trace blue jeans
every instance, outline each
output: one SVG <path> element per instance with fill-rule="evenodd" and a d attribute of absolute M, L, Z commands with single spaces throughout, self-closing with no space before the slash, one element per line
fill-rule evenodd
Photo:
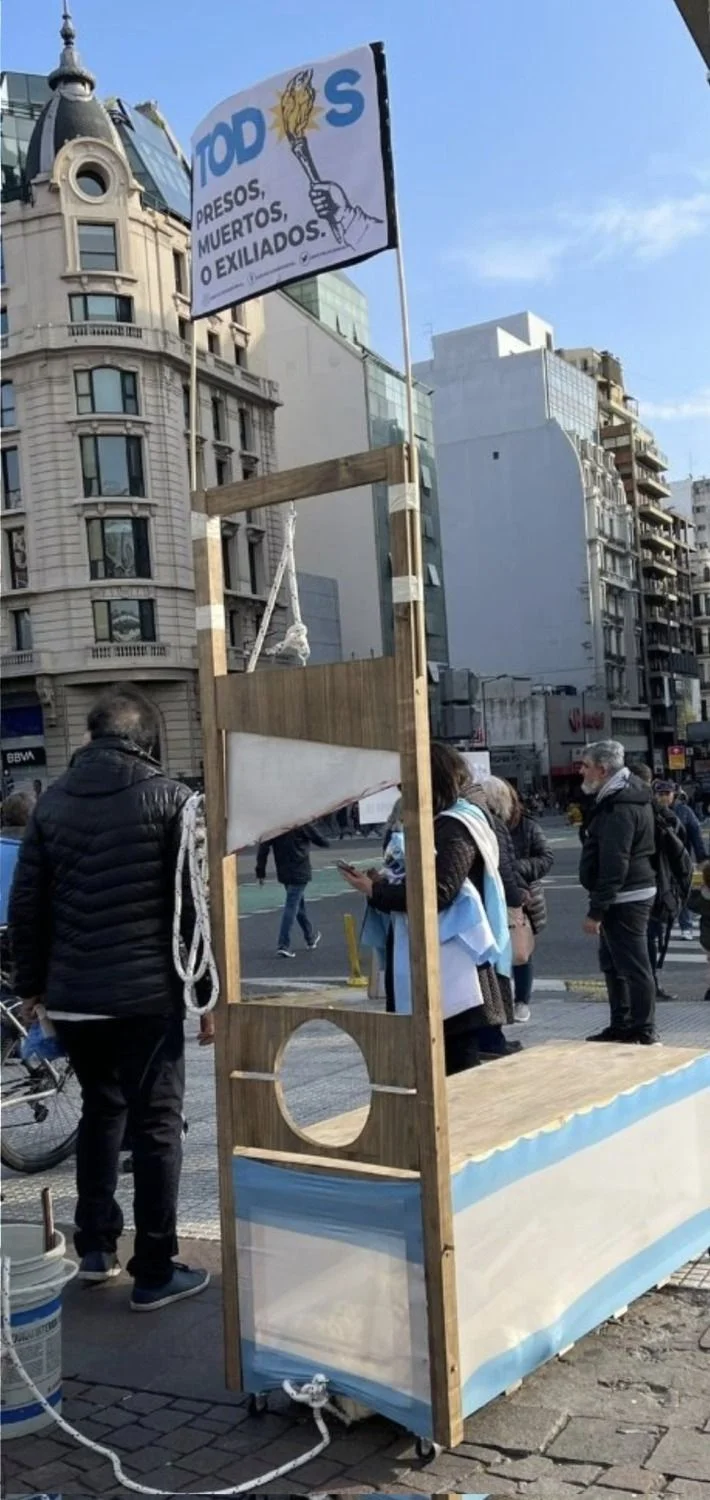
<path fill-rule="evenodd" d="M 295 919 L 304 934 L 307 945 L 311 944 L 315 935 L 314 929 L 306 913 L 304 894 L 306 886 L 298 885 L 285 885 L 286 897 L 282 915 L 278 938 L 277 947 L 289 949 L 293 924 Z"/>
<path fill-rule="evenodd" d="M 679 913 L 678 922 L 680 930 L 684 932 L 693 930 L 692 915 L 688 907 L 683 907 Z"/>

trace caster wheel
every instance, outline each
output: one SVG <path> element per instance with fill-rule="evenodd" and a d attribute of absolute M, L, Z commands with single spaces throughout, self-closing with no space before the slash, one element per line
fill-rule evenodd
<path fill-rule="evenodd" d="M 430 1440 L 419 1437 L 416 1440 L 415 1448 L 417 1456 L 422 1463 L 429 1463 L 440 1456 L 443 1451 L 442 1446 Z"/>
<path fill-rule="evenodd" d="M 248 1412 L 251 1417 L 258 1417 L 264 1415 L 268 1409 L 268 1396 L 264 1393 L 250 1394 L 248 1405 Z"/>

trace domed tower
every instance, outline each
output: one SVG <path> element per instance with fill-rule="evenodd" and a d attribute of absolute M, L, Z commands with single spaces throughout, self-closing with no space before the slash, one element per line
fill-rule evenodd
<path fill-rule="evenodd" d="M 94 78 L 78 56 L 73 20 L 64 4 L 60 64 L 48 77 L 15 74 L 17 93 L 42 104 L 23 152 L 16 151 L 18 184 L 4 202 L 2 246 L 2 512 L 0 516 L 4 588 L 0 607 L 3 701 L 2 765 L 16 767 L 15 786 L 60 775 L 83 735 L 88 709 L 102 687 L 122 679 L 138 682 L 160 715 L 162 760 L 175 774 L 198 776 L 202 752 L 196 694 L 195 624 L 187 452 L 190 417 L 190 257 L 188 172 L 155 109 L 132 109 L 119 99 L 109 112 L 95 95 Z M 256 298 L 243 309 L 216 314 L 197 323 L 199 485 L 226 483 L 274 467 L 275 386 L 266 377 L 262 303 Z M 259 625 L 281 546 L 280 518 L 270 509 L 225 528 L 224 547 L 231 665 L 243 669 Z"/>
<path fill-rule="evenodd" d="M 25 172 L 28 182 L 51 172 L 57 154 L 68 141 L 80 137 L 106 142 L 124 154 L 120 139 L 107 111 L 95 95 L 95 78 L 83 64 L 76 49 L 76 35 L 69 9 L 65 4 L 60 34 L 64 43 L 58 66 L 46 79 L 53 93 L 36 122 L 28 149 Z"/>

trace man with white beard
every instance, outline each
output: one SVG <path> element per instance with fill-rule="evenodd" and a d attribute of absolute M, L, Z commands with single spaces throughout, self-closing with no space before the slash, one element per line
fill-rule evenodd
<path fill-rule="evenodd" d="M 589 895 L 589 910 L 583 925 L 586 934 L 600 937 L 599 958 L 610 1004 L 610 1024 L 587 1040 L 652 1045 L 659 1040 L 655 1027 L 655 985 L 648 952 L 647 928 L 656 892 L 655 857 L 655 823 L 651 790 L 624 766 L 624 747 L 610 739 L 587 746 L 582 755 L 582 791 L 595 798 L 587 823 L 580 863 L 580 880 Z"/>

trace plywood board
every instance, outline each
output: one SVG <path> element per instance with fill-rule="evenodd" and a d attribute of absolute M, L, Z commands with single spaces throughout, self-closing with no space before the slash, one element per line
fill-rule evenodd
<path fill-rule="evenodd" d="M 396 751 L 398 747 L 397 714 L 394 661 L 389 656 L 372 660 L 337 663 L 301 668 L 275 668 L 252 673 L 233 673 L 216 681 L 217 722 L 222 730 L 368 749 Z"/>
<path fill-rule="evenodd" d="M 559 1042 L 537 1047 L 448 1079 L 451 1174 L 473 1158 L 509 1144 L 521 1136 L 558 1125 L 575 1113 L 604 1104 L 615 1097 L 685 1065 L 704 1054 L 699 1050 L 664 1046 L 647 1048 L 616 1044 L 593 1045 L 582 1042 Z"/>
<path fill-rule="evenodd" d="M 281 1094 L 279 1084 L 272 1079 L 232 1072 L 232 1092 L 234 1131 L 233 1144 L 242 1147 L 257 1147 L 276 1152 L 306 1153 L 317 1156 L 337 1156 L 352 1160 L 416 1171 L 419 1165 L 416 1095 L 408 1093 L 373 1092 L 369 1111 L 352 1111 L 348 1116 L 332 1117 L 327 1123 L 327 1141 L 321 1145 L 317 1136 L 290 1125 L 279 1101 Z M 339 1131 L 350 1134 L 346 1126 L 359 1126 L 364 1117 L 362 1132 L 352 1141 L 341 1144 L 334 1139 Z"/>
<path fill-rule="evenodd" d="M 276 1073 L 282 1049 L 291 1036 L 303 1025 L 318 1021 L 336 1026 L 355 1040 L 363 1054 L 371 1083 L 383 1087 L 413 1089 L 415 1085 L 411 1016 L 385 1014 L 367 1010 L 294 1004 L 279 1007 L 252 1001 L 235 1016 L 230 1041 L 230 1061 L 232 1069 L 246 1073 Z"/>
<path fill-rule="evenodd" d="M 340 458 L 336 458 L 210 489 L 204 492 L 205 509 L 209 517 L 225 517 L 245 511 L 383 482 L 402 483 L 404 479 L 405 450 L 403 445 L 391 445 Z"/>

